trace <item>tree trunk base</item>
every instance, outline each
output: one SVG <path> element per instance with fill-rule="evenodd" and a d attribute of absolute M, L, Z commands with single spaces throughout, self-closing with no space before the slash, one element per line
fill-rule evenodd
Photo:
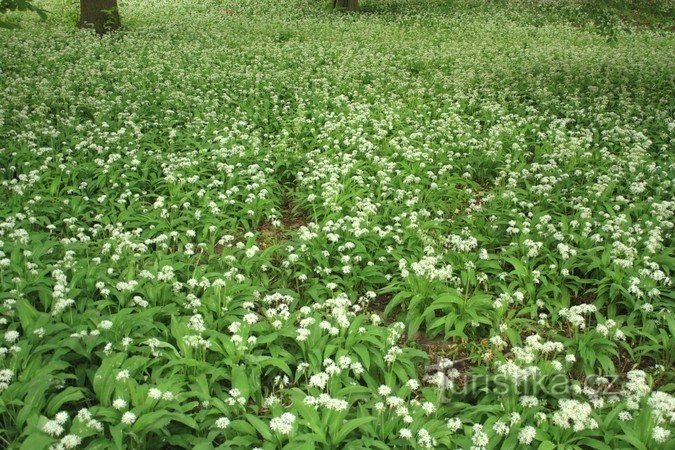
<path fill-rule="evenodd" d="M 80 20 L 78 26 L 81 28 L 87 28 L 95 30 L 96 33 L 100 35 L 118 30 L 121 26 L 121 21 L 117 4 L 117 0 L 80 0 Z"/>
<path fill-rule="evenodd" d="M 359 0 L 333 0 L 333 9 L 344 9 L 350 11 L 357 12 L 359 9 Z"/>

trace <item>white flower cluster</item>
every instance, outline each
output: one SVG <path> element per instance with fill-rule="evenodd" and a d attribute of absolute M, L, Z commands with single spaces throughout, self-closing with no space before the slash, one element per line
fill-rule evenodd
<path fill-rule="evenodd" d="M 296 416 L 290 413 L 284 413 L 280 416 L 271 419 L 270 424 L 270 429 L 283 435 L 289 435 L 293 430 L 293 425 L 296 420 Z"/>

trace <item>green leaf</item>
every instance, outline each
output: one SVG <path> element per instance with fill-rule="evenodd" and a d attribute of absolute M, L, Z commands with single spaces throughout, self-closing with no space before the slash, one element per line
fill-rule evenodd
<path fill-rule="evenodd" d="M 245 414 L 246 419 L 257 431 L 266 441 L 272 441 L 272 434 L 270 430 L 268 425 L 259 418 L 251 414 Z"/>
<path fill-rule="evenodd" d="M 20 450 L 40 450 L 47 449 L 53 444 L 57 442 L 56 440 L 44 434 L 35 432 L 29 435 L 20 446 Z"/>
<path fill-rule="evenodd" d="M 369 416 L 367 417 L 361 417 L 348 421 L 340 427 L 340 430 L 333 440 L 333 444 L 336 445 L 342 441 L 354 430 L 366 424 L 375 420 L 375 417 Z"/>
<path fill-rule="evenodd" d="M 249 395 L 249 385 L 247 371 L 244 366 L 239 365 L 232 368 L 232 379 L 231 381 L 233 388 L 238 389 L 244 398 L 248 399 Z"/>
<path fill-rule="evenodd" d="M 146 434 L 149 432 L 163 428 L 171 421 L 171 413 L 165 410 L 161 410 L 159 411 L 150 412 L 140 416 L 132 426 L 132 431 L 137 434 L 142 435 Z"/>
<path fill-rule="evenodd" d="M 548 440 L 540 443 L 539 447 L 538 445 L 538 450 L 552 450 L 556 448 L 556 444 Z"/>
<path fill-rule="evenodd" d="M 117 372 L 119 371 L 120 366 L 125 359 L 126 355 L 122 353 L 118 353 L 104 359 L 95 374 L 92 383 L 94 391 L 99 402 L 104 406 L 109 406 L 111 403 L 111 398 L 115 388 Z"/>
<path fill-rule="evenodd" d="M 124 448 L 123 441 L 124 438 L 123 425 L 115 425 L 109 427 L 109 430 L 116 448 L 119 450 L 121 450 Z"/>
<path fill-rule="evenodd" d="M 57 413 L 60 409 L 63 404 L 76 401 L 83 400 L 85 396 L 81 388 L 69 386 L 61 392 L 53 397 L 49 402 L 46 409 L 47 415 L 51 417 Z"/>
<path fill-rule="evenodd" d="M 582 445 L 585 449 L 586 447 L 600 450 L 612 450 L 612 447 L 599 440 L 595 439 L 589 437 L 589 438 L 581 439 L 575 443 Z"/>
<path fill-rule="evenodd" d="M 269 366 L 274 366 L 282 370 L 287 376 L 292 376 L 292 371 L 286 362 L 279 358 L 269 358 L 262 360 L 260 364 L 264 367 Z"/>
<path fill-rule="evenodd" d="M 16 308 L 22 328 L 26 334 L 32 332 L 36 328 L 40 326 L 37 325 L 40 314 L 25 298 L 19 298 L 16 303 Z"/>
<path fill-rule="evenodd" d="M 647 448 L 645 444 L 641 442 L 638 438 L 632 435 L 629 435 L 626 434 L 622 435 L 616 435 L 615 438 L 626 442 L 630 444 L 635 448 L 639 450 L 647 450 Z"/>

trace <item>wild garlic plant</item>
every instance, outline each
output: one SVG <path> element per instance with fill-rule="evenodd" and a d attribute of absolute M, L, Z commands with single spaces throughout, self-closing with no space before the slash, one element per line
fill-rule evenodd
<path fill-rule="evenodd" d="M 672 30 L 631 26 L 614 16 L 587 16 L 582 2 L 404 2 L 364 1 L 362 14 L 338 14 L 306 0 L 120 1 L 124 30 L 101 37 L 74 29 L 70 2 L 40 1 L 51 13 L 46 23 L 22 16 L 22 29 L 0 32 L 0 444 L 3 448 L 38 449 L 273 448 L 649 449 L 672 448 L 675 407 L 673 392 L 673 230 L 675 222 L 672 79 L 675 57 Z M 673 11 L 656 1 L 660 16 Z"/>

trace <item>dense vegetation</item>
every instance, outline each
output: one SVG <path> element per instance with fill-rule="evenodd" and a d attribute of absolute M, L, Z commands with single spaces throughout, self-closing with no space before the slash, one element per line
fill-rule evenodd
<path fill-rule="evenodd" d="M 289 448 L 672 449 L 675 410 L 673 286 L 675 45 L 672 2 L 462 1 L 362 0 L 360 14 L 339 13 L 317 1 L 120 0 L 123 31 L 101 37 L 75 28 L 78 6 L 70 0 L 35 2 L 49 11 L 47 20 L 11 12 L 6 18 L 22 28 L 0 32 L 0 337 L 0 447 L 29 449 Z"/>

